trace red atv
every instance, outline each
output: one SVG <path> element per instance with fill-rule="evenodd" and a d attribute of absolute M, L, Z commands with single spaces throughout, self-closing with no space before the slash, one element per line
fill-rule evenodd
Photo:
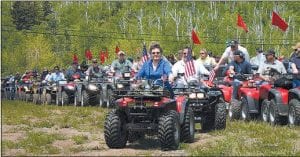
<path fill-rule="evenodd" d="M 180 140 L 186 142 L 193 142 L 194 138 L 194 127 L 195 127 L 193 110 L 187 107 L 185 102 L 187 101 L 185 96 L 178 96 L 174 99 L 170 97 L 169 91 L 165 89 L 162 80 L 151 81 L 149 80 L 143 80 L 138 84 L 133 84 L 130 90 L 122 95 L 121 94 L 116 96 L 116 109 L 114 109 L 107 115 L 104 126 L 104 132 L 106 144 L 111 148 L 122 148 L 126 146 L 127 141 L 131 142 L 140 138 L 146 134 L 151 135 L 157 135 L 160 142 L 161 148 L 162 150 L 177 149 L 179 145 Z"/>

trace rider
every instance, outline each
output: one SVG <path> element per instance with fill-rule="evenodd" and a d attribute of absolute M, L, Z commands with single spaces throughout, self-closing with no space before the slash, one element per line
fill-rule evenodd
<path fill-rule="evenodd" d="M 295 51 L 294 50 L 294 55 L 295 56 L 291 57 L 291 63 L 292 73 L 296 75 L 295 76 L 293 80 L 293 87 L 299 87 L 300 85 L 300 43 L 297 43 L 296 45 L 292 47 Z"/>
<path fill-rule="evenodd" d="M 180 78 L 176 79 L 176 84 L 179 85 L 187 85 L 187 82 L 189 82 L 192 80 L 200 80 L 202 74 L 209 75 L 209 71 L 198 61 L 193 60 L 194 70 L 195 68 L 195 74 L 192 75 L 187 78 L 183 77 L 178 77 Z M 176 62 L 172 68 L 172 77 L 170 77 L 170 82 L 174 82 L 174 79 L 179 76 L 177 75 L 183 74 L 185 73 L 185 69 L 187 62 L 188 53 L 190 53 L 192 52 L 191 48 L 187 47 L 185 47 L 182 52 L 182 57 L 180 61 Z"/>
<path fill-rule="evenodd" d="M 81 79 L 82 77 L 83 79 L 84 75 L 80 69 L 79 70 L 78 62 L 73 62 L 71 67 L 68 68 L 66 72 L 66 79 L 69 80 L 73 80 L 72 76 L 77 73 L 78 74 L 79 74 Z"/>
<path fill-rule="evenodd" d="M 257 48 L 256 51 L 256 56 L 252 58 L 251 57 L 250 63 L 253 65 L 261 66 L 259 65 L 264 62 L 266 59 L 265 55 L 263 54 L 263 50 L 261 48 Z"/>
<path fill-rule="evenodd" d="M 103 72 L 104 74 L 103 70 L 104 71 L 102 67 L 98 64 L 97 59 L 92 59 L 92 65 L 87 69 L 86 74 L 87 76 L 100 78 L 103 77 Z"/>
<path fill-rule="evenodd" d="M 270 51 L 269 49 L 265 55 L 267 60 L 260 65 L 258 70 L 257 73 L 259 73 L 261 78 L 265 81 L 271 81 L 271 79 L 269 75 L 266 75 L 266 73 L 270 68 L 274 68 L 275 69 L 279 72 L 283 74 L 287 73 L 285 68 L 282 62 L 281 62 L 276 59 L 275 52 L 274 50 L 270 49 Z"/>
<path fill-rule="evenodd" d="M 65 80 L 65 77 L 63 73 L 61 72 L 60 71 L 58 66 L 55 66 L 54 68 L 54 72 L 52 73 L 51 74 L 48 78 L 47 76 L 47 81 L 52 82 L 56 82 L 61 80 Z"/>
<path fill-rule="evenodd" d="M 166 79 L 166 77 L 170 76 L 172 71 L 171 72 L 171 67 L 169 62 L 162 58 L 162 55 L 163 51 L 161 47 L 158 43 L 154 43 L 150 46 L 150 50 L 149 51 L 151 56 L 149 60 L 144 63 L 140 71 L 136 74 L 136 78 L 140 79 L 141 78 L 149 79 L 152 80 L 163 79 L 163 81 L 167 81 Z M 172 98 L 174 95 L 173 91 L 170 84 L 167 82 L 165 84 L 166 87 L 170 92 Z"/>
<path fill-rule="evenodd" d="M 208 54 L 207 50 L 205 49 L 201 49 L 199 54 L 200 54 L 199 60 L 198 58 L 197 61 L 198 61 L 204 65 L 212 66 L 213 67 L 217 64 L 214 58 L 210 57 Z"/>
<path fill-rule="evenodd" d="M 249 61 L 250 59 L 249 54 L 246 48 L 242 47 L 237 40 L 233 40 L 230 42 L 230 46 L 226 48 L 222 56 L 217 64 L 214 69 L 216 71 L 223 62 L 225 62 L 225 59 L 228 59 L 228 63 L 229 63 L 234 60 L 233 53 L 237 50 L 239 50 L 243 52 L 245 57 L 244 57 L 246 61 L 250 62 Z"/>
<path fill-rule="evenodd" d="M 228 66 L 228 72 L 232 74 L 248 74 L 252 74 L 251 65 L 248 61 L 245 60 L 245 57 L 243 52 L 239 50 L 236 50 L 234 53 L 234 59 Z M 242 82 L 239 78 L 234 78 L 233 83 L 232 81 L 233 86 L 232 99 L 237 99 L 238 97 L 238 90 Z"/>
<path fill-rule="evenodd" d="M 49 73 L 47 68 L 45 67 L 41 75 L 41 80 L 45 80 L 45 79 L 48 74 Z"/>
<path fill-rule="evenodd" d="M 114 60 L 111 65 L 111 71 L 115 73 L 120 74 L 128 70 L 130 70 L 131 72 L 132 67 L 132 63 L 128 60 L 125 58 L 125 52 L 123 51 L 119 51 L 118 54 L 118 59 Z"/>

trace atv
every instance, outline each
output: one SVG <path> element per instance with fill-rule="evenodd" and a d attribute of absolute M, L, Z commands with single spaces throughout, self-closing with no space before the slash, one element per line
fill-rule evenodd
<path fill-rule="evenodd" d="M 226 128 L 226 105 L 224 102 L 221 89 L 216 86 L 214 86 L 210 88 L 206 86 L 205 86 L 197 80 L 193 80 L 189 82 L 188 81 L 188 85 L 184 87 L 174 87 L 175 93 L 175 95 L 185 95 L 187 98 L 187 106 L 189 107 L 193 110 L 194 114 L 194 119 L 196 123 L 201 123 L 201 127 L 203 131 L 208 131 L 212 130 L 217 129 L 217 130 Z"/>
<path fill-rule="evenodd" d="M 289 90 L 288 97 L 289 104 L 288 105 L 288 121 L 290 126 L 298 125 L 299 127 L 300 123 L 300 87 L 299 87 Z"/>
<path fill-rule="evenodd" d="M 111 111 L 106 117 L 104 125 L 104 129 L 105 141 L 109 148 L 125 148 L 127 141 L 132 142 L 145 136 L 145 134 L 152 135 L 157 135 L 162 150 L 178 149 L 180 141 L 187 142 L 193 142 L 194 138 L 194 132 L 195 124 L 193 119 L 194 115 L 192 109 L 185 104 L 187 100 L 185 96 L 178 96 L 173 99 L 170 95 L 169 91 L 164 88 L 164 84 L 162 80 L 157 80 L 153 81 L 147 80 L 139 80 L 138 83 L 131 82 L 131 87 L 129 91 L 123 92 L 124 94 L 115 95 L 116 99 L 116 108 Z"/>

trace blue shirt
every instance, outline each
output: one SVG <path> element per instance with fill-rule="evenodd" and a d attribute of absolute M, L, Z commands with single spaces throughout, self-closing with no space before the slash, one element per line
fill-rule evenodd
<path fill-rule="evenodd" d="M 242 74 L 252 74 L 251 64 L 248 62 L 244 60 L 245 61 L 240 62 L 232 61 L 229 65 L 229 66 L 233 66 L 234 67 L 234 71 L 237 73 Z"/>
<path fill-rule="evenodd" d="M 47 77 L 47 81 L 52 81 L 56 82 L 61 80 L 65 80 L 64 74 L 62 72 L 54 73 L 56 72 L 52 73 L 51 74 L 49 77 L 48 79 Z"/>
<path fill-rule="evenodd" d="M 169 76 L 170 75 L 172 71 L 171 69 L 172 69 L 169 63 L 169 62 L 166 61 L 162 59 L 159 62 L 156 69 L 154 71 L 152 62 L 153 63 L 152 59 L 149 60 L 143 64 L 142 68 L 139 71 L 136 76 L 136 78 L 142 78 L 154 80 L 160 79 L 163 75 Z"/>

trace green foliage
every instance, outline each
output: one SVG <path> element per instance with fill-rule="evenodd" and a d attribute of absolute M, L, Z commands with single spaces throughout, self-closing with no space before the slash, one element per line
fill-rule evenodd
<path fill-rule="evenodd" d="M 215 55 L 221 55 L 224 50 L 226 41 L 235 38 L 239 39 L 242 45 L 246 47 L 251 55 L 255 54 L 255 48 L 261 47 L 265 50 L 273 47 L 279 55 L 288 56 L 291 51 L 291 46 L 300 40 L 299 18 L 300 14 L 297 7 L 300 2 L 271 2 L 255 1 L 251 2 L 237 1 L 223 1 L 219 2 L 213 1 L 204 2 L 192 1 L 173 1 L 153 2 L 131 1 L 127 2 L 107 1 L 88 1 L 84 2 L 78 1 L 12 2 L 2 2 L 2 41 L 6 44 L 2 44 L 2 74 L 6 75 L 17 71 L 22 72 L 26 69 L 41 68 L 45 66 L 50 68 L 56 65 L 65 67 L 72 62 L 72 54 L 77 54 L 80 62 L 85 59 L 84 53 L 87 48 L 93 52 L 93 57 L 99 59 L 99 51 L 108 49 L 109 57 L 105 64 L 110 64 L 115 57 L 115 48 L 118 44 L 121 49 L 127 52 L 128 56 L 133 57 L 141 55 L 142 43 L 146 42 L 148 48 L 152 41 L 158 41 L 162 46 L 166 55 L 176 52 L 187 45 L 191 45 L 196 56 L 201 48 L 205 48 Z M 288 31 L 284 32 L 271 24 L 271 11 L 276 11 L 289 25 Z M 249 33 L 245 32 L 236 26 L 237 13 L 240 13 L 248 27 Z M 195 28 L 202 43 L 201 45 L 192 45 L 190 34 L 191 28 Z M 178 22 L 178 31 L 175 23 Z M 36 54 L 39 54 L 38 63 Z M 173 19 L 176 14 L 177 18 Z"/>

